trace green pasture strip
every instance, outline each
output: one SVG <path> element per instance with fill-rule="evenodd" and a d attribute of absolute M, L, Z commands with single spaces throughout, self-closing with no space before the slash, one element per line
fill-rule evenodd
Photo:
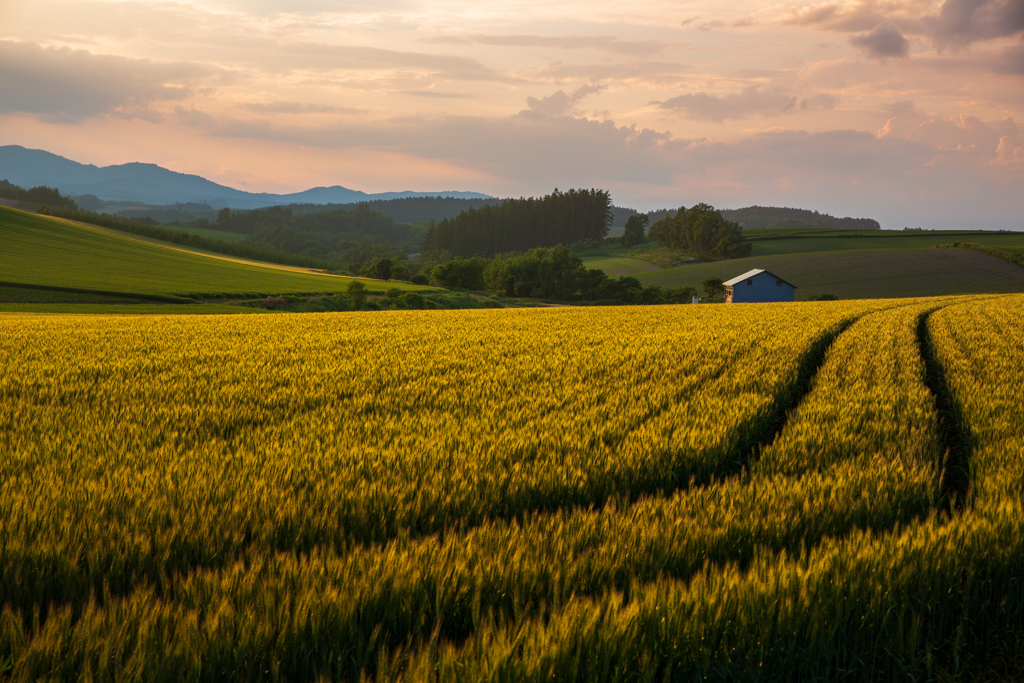
<path fill-rule="evenodd" d="M 1019 395 L 1024 365 L 1024 348 L 1019 335 L 1024 297 L 1016 296 L 948 306 L 928 316 L 928 326 L 951 387 L 971 425 L 975 447 L 975 488 L 970 507 L 953 519 L 933 516 L 888 534 L 857 532 L 845 538 L 826 539 L 817 547 L 787 556 L 761 555 L 750 566 L 708 567 L 689 582 L 668 579 L 624 593 L 610 592 L 600 600 L 571 600 L 554 618 L 526 623 L 486 619 L 470 641 L 418 652 L 402 673 L 402 680 L 547 680 L 776 679 L 780 671 L 794 680 L 830 679 L 840 673 L 845 680 L 993 678 L 994 656 L 1014 651 L 1024 630 L 1024 585 L 1020 580 L 1024 559 L 1024 416 Z M 399 671 L 389 669 L 375 680 L 392 680 Z"/>
<path fill-rule="evenodd" d="M 187 297 L 157 294 L 144 294 L 114 291 L 110 291 L 10 282 L 0 282 L 9 302 L 14 303 L 47 302 L 55 303 L 64 302 L 115 302 L 122 301 L 126 303 L 139 302 L 154 302 L 174 304 L 194 303 L 193 299 Z"/>
<path fill-rule="evenodd" d="M 13 287 L 0 284 L 0 304 L 43 304 L 66 303 L 110 303 L 119 301 L 117 295 L 106 295 L 94 292 L 77 292 L 55 289 L 43 289 L 35 287 Z M 122 296 L 119 300 L 128 303 L 137 303 L 139 299 L 132 297 Z"/>
<path fill-rule="evenodd" d="M 606 275 L 612 277 L 625 275 L 629 276 L 638 273 L 659 270 L 659 266 L 649 262 L 633 258 L 618 258 L 584 257 L 583 262 L 587 269 L 598 269 L 604 271 Z"/>
<path fill-rule="evenodd" d="M 808 227 L 804 228 L 777 228 L 743 229 L 743 234 L 745 238 L 752 240 L 765 238 L 774 239 L 781 237 L 796 236 L 833 235 L 850 234 L 861 235 L 867 233 L 871 233 L 876 231 L 850 230 L 840 230 L 828 228 L 814 227 Z"/>
<path fill-rule="evenodd" d="M 830 293 L 842 299 L 889 298 L 1024 292 L 1024 269 L 984 253 L 965 249 L 895 249 L 823 252 L 746 258 L 682 266 L 634 275 L 643 284 L 674 288 L 685 286 L 700 287 L 703 280 L 714 276 L 726 280 L 756 268 L 767 269 L 797 286 L 796 297 L 802 300 L 813 294 Z"/>
<path fill-rule="evenodd" d="M 616 239 L 607 239 L 600 242 L 589 244 L 585 250 L 580 252 L 580 258 L 585 261 L 599 259 L 616 259 L 625 258 L 644 261 L 661 268 L 671 267 L 680 261 L 690 257 L 675 250 L 659 246 L 655 243 L 649 241 L 629 247 L 622 247 L 620 241 Z"/>
<path fill-rule="evenodd" d="M 958 240 L 995 248 L 1024 248 L 1024 233 L 1015 233 L 984 231 L 961 231 L 921 233 L 905 232 L 870 231 L 846 233 L 839 232 L 826 235 L 807 235 L 788 238 L 781 236 L 751 240 L 753 257 L 760 257 L 787 254 L 832 251 L 879 249 L 911 249 L 932 248 Z"/>
<path fill-rule="evenodd" d="M 182 226 L 167 224 L 162 224 L 156 227 L 194 234 L 203 237 L 227 241 L 241 241 L 248 237 L 244 234 L 220 230 L 187 226 Z"/>
<path fill-rule="evenodd" d="M 0 312 L 5 313 L 71 314 L 80 315 L 106 315 L 110 314 L 131 315 L 194 315 L 271 313 L 266 309 L 217 303 L 169 304 L 145 303 L 78 302 L 80 303 L 0 303 Z"/>
<path fill-rule="evenodd" d="M 20 284 L 140 295 L 207 296 L 232 296 L 343 291 L 354 278 L 324 276 L 205 256 L 185 250 L 159 246 L 152 241 L 129 238 L 51 218 L 0 207 L 0 260 L 3 264 L 2 281 Z M 403 290 L 430 290 L 416 285 L 362 279 L 370 291 L 383 291 L 394 286 Z"/>
<path fill-rule="evenodd" d="M 997 248 L 989 246 L 973 243 L 954 242 L 950 244 L 939 245 L 939 248 L 964 248 L 974 250 L 991 255 L 1019 266 L 1024 267 L 1024 256 L 1017 251 Z M 1018 249 L 1024 249 L 1024 247 L 1018 247 Z"/>

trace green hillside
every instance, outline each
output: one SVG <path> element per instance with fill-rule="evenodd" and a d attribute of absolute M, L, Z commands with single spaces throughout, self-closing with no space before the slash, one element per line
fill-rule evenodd
<path fill-rule="evenodd" d="M 659 266 L 644 260 L 624 257 L 619 258 L 613 257 L 583 257 L 583 262 L 588 269 L 600 269 L 610 276 L 618 276 L 625 275 L 630 276 L 640 273 L 658 270 Z"/>
<path fill-rule="evenodd" d="M 1005 250 L 1018 251 L 1024 250 L 1024 233 L 1003 233 L 987 231 L 965 232 L 940 232 L 914 233 L 877 231 L 870 233 L 856 233 L 847 235 L 832 233 L 828 236 L 808 236 L 804 237 L 755 239 L 751 240 L 752 248 L 751 257 L 758 257 L 785 254 L 834 251 L 888 249 L 912 249 L 929 248 L 958 241 L 974 243 Z"/>
<path fill-rule="evenodd" d="M 0 207 L 0 284 L 124 294 L 135 296 L 175 297 L 190 296 L 207 297 L 344 291 L 353 278 L 323 275 L 307 271 L 215 257 L 169 246 L 164 246 L 56 219 Z M 375 280 L 363 280 L 371 291 L 383 291 L 392 287 L 410 290 L 427 289 L 413 285 Z"/>
<path fill-rule="evenodd" d="M 862 249 L 853 250 L 757 256 L 747 258 L 682 266 L 634 275 L 644 284 L 673 288 L 687 285 L 697 287 L 707 278 L 720 277 L 725 280 L 756 268 L 766 269 L 796 285 L 798 301 L 819 293 L 830 293 L 844 299 L 934 296 L 955 294 L 1024 292 L 1024 268 L 983 253 L 966 249 Z"/>

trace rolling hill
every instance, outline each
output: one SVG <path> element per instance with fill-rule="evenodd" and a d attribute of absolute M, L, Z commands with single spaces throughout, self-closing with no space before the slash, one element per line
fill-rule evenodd
<path fill-rule="evenodd" d="M 0 207 L 0 286 L 46 290 L 65 290 L 82 294 L 121 295 L 125 297 L 172 301 L 193 298 L 343 291 L 354 278 L 326 275 L 304 269 L 271 265 L 203 253 L 95 227 Z M 365 283 L 370 291 L 382 291 L 391 287 L 412 290 L 429 289 L 406 284 L 366 279 Z"/>
<path fill-rule="evenodd" d="M 0 146 L 0 178 L 26 188 L 43 185 L 57 188 L 65 195 L 95 195 L 102 198 L 129 200 L 162 205 L 184 202 L 206 203 L 234 208 L 252 208 L 288 204 L 346 204 L 378 199 L 384 200 L 407 197 L 437 196 L 467 198 L 490 198 L 485 194 L 457 191 L 425 192 L 390 192 L 371 194 L 338 186 L 313 188 L 302 192 L 288 194 L 254 193 L 242 191 L 215 183 L 199 176 L 175 172 L 153 164 L 133 163 L 103 167 L 84 164 L 41 150 L 32 150 L 16 145 Z"/>
<path fill-rule="evenodd" d="M 957 241 L 980 244 L 984 246 L 1013 251 L 1024 250 L 1024 233 L 983 231 L 937 231 L 918 233 L 911 232 L 877 231 L 872 233 L 817 235 L 755 238 L 751 240 L 752 249 L 751 256 L 757 257 L 829 251 L 909 249 L 931 248 Z"/>
<path fill-rule="evenodd" d="M 831 293 L 843 299 L 868 298 L 890 298 L 985 293 L 1009 293 L 1024 292 L 1024 268 L 983 253 L 967 249 L 867 249 L 757 256 L 740 259 L 681 266 L 633 275 L 644 284 L 666 287 L 693 286 L 699 288 L 704 278 L 719 277 L 725 280 L 755 268 L 767 269 L 797 286 L 797 300 L 816 294 Z"/>

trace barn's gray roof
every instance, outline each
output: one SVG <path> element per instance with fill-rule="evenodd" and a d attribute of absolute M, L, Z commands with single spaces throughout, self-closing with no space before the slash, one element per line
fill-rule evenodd
<path fill-rule="evenodd" d="M 733 286 L 757 275 L 764 273 L 785 283 L 795 289 L 798 287 L 764 269 L 753 269 L 743 274 L 733 278 L 723 283 L 724 286 Z"/>

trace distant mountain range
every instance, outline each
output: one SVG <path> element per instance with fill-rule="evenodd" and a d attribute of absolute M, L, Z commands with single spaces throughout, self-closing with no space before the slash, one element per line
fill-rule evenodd
<path fill-rule="evenodd" d="M 16 145 L 0 146 L 0 178 L 27 189 L 42 185 L 58 188 L 65 196 L 94 195 L 105 200 L 124 200 L 156 205 L 192 202 L 243 209 L 298 203 L 313 204 L 347 204 L 379 199 L 383 200 L 407 197 L 438 196 L 460 198 L 491 198 L 486 194 L 458 191 L 428 192 L 388 192 L 371 194 L 338 186 L 313 188 L 302 192 L 287 194 L 255 193 L 238 190 L 215 183 L 199 176 L 175 172 L 153 164 L 133 163 L 103 167 L 82 164 L 42 150 L 32 150 Z"/>

